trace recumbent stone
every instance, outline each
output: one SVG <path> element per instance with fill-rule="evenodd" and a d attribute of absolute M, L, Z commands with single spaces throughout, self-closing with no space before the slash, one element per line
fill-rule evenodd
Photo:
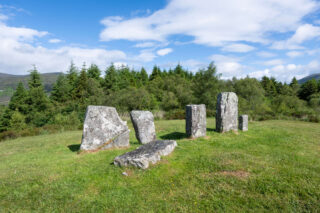
<path fill-rule="evenodd" d="M 128 166 L 132 166 L 143 169 L 147 169 L 149 167 L 150 163 L 154 164 L 161 159 L 161 156 L 165 156 L 170 154 L 174 149 L 177 145 L 176 141 L 172 140 L 156 140 L 158 141 L 153 141 L 144 145 L 143 145 L 136 149 L 132 151 L 119 156 L 114 159 L 114 165 L 124 167 Z"/>

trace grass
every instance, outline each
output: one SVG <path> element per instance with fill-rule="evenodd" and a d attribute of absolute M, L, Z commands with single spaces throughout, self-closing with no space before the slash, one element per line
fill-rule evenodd
<path fill-rule="evenodd" d="M 86 154 L 77 154 L 82 135 L 80 131 L 63 132 L 58 134 L 21 138 L 0 143 L 0 212 L 7 212 L 245 212 L 320 212 L 320 124 L 295 121 L 267 121 L 249 123 L 249 132 L 229 133 L 221 134 L 214 132 L 214 119 L 208 119 L 208 137 L 192 140 L 185 138 L 183 120 L 156 121 L 157 135 L 159 139 L 176 139 L 179 145 L 172 154 L 146 171 L 133 168 L 119 168 L 112 165 L 113 158 L 129 150 L 109 150 Z M 131 134 L 131 150 L 139 146 L 135 138 L 133 129 L 130 124 Z M 130 176 L 121 175 L 125 170 Z"/>

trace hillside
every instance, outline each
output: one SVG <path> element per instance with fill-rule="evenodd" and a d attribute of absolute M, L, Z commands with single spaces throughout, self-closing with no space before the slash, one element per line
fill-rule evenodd
<path fill-rule="evenodd" d="M 27 84 L 29 77 L 29 75 L 14 75 L 2 73 L 0 73 L 0 90 L 3 90 L 7 88 L 11 88 L 15 89 L 20 81 L 22 81 L 27 88 Z M 57 72 L 55 73 L 45 73 L 41 74 L 41 77 L 46 91 L 50 91 L 52 88 L 52 86 L 57 79 L 57 77 L 61 74 L 63 74 L 61 72 Z"/>
<path fill-rule="evenodd" d="M 96 153 L 77 154 L 81 140 L 81 131 L 64 132 L 57 134 L 22 138 L 0 142 L 0 212 L 190 212 L 320 212 L 320 149 L 319 145 L 320 131 L 320 124 L 294 121 L 266 121 L 249 123 L 249 132 L 229 133 L 221 134 L 214 132 L 214 119 L 208 119 L 208 137 L 192 140 L 185 138 L 184 120 L 156 121 L 157 137 L 161 139 L 177 139 L 178 146 L 173 153 L 146 171 L 133 168 L 119 168 L 111 164 L 116 156 L 133 149 L 139 146 L 131 124 L 129 124 L 131 149 L 101 151 Z M 129 176 L 121 175 L 125 170 Z"/>
<path fill-rule="evenodd" d="M 25 87 L 27 87 L 29 76 L 30 75 L 13 75 L 4 73 L 0 73 L 0 104 L 8 104 L 9 100 L 17 86 L 20 81 L 24 82 Z M 62 74 L 61 72 L 58 72 L 54 73 L 45 73 L 41 74 L 41 78 L 46 91 L 48 92 L 51 91 L 53 85 L 57 79 L 60 74 Z"/>
<path fill-rule="evenodd" d="M 320 73 L 316 74 L 313 74 L 305 77 L 299 80 L 298 81 L 299 84 L 302 84 L 314 78 L 314 79 L 319 80 L 320 80 Z"/>

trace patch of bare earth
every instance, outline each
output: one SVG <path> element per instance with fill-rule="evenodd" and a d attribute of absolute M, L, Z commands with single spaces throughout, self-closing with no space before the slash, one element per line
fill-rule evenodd
<path fill-rule="evenodd" d="M 249 172 L 239 170 L 237 171 L 222 171 L 217 173 L 217 174 L 225 176 L 230 176 L 240 178 L 248 178 L 250 174 Z"/>

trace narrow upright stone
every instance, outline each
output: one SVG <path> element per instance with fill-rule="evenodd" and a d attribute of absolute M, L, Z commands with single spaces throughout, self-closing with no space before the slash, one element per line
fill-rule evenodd
<path fill-rule="evenodd" d="M 203 104 L 199 105 L 187 105 L 186 108 L 186 133 L 188 137 L 194 138 L 206 136 L 206 106 Z"/>
<path fill-rule="evenodd" d="M 226 132 L 232 130 L 237 131 L 238 129 L 238 99 L 236 94 L 232 92 L 223 92 L 218 95 L 217 101 L 216 118 L 216 130 L 219 132 Z"/>
<path fill-rule="evenodd" d="M 137 138 L 140 143 L 145 144 L 155 140 L 156 139 L 156 135 L 154 122 L 154 118 L 153 114 L 149 111 L 136 111 L 136 110 L 130 112 L 131 121 L 132 121 L 135 131 L 136 138 Z"/>
<path fill-rule="evenodd" d="M 248 115 L 241 115 L 239 118 L 239 129 L 243 131 L 248 131 Z"/>
<path fill-rule="evenodd" d="M 82 142 L 80 148 L 82 150 L 86 150 L 95 151 L 113 148 L 122 147 L 129 147 L 129 133 L 130 131 L 125 121 L 122 121 L 114 107 L 100 106 L 88 106 L 86 112 L 83 131 Z"/>

